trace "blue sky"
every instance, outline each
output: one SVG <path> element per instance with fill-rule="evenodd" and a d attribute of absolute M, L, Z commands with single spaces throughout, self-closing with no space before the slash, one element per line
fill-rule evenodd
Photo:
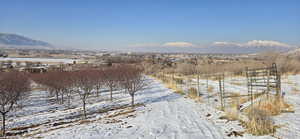
<path fill-rule="evenodd" d="M 272 40 L 293 45 L 300 45 L 300 0 L 1 0 L 0 5 L 0 32 L 15 33 L 41 40 L 47 41 L 57 46 L 81 48 L 102 49 L 124 49 L 128 47 L 142 45 L 160 45 L 172 42 L 187 42 L 198 45 L 209 45 L 215 42 L 245 42 L 253 40 Z"/>

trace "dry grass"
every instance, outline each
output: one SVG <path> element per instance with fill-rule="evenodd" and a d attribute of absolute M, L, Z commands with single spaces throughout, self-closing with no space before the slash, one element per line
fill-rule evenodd
<path fill-rule="evenodd" d="M 132 113 L 136 111 L 134 109 L 130 109 L 128 110 L 123 111 L 113 114 L 109 115 L 108 118 L 111 118 L 124 115 L 129 115 L 127 114 Z"/>
<path fill-rule="evenodd" d="M 192 87 L 188 89 L 188 97 L 189 97 L 193 99 L 198 97 L 198 92 L 196 88 Z"/>
<path fill-rule="evenodd" d="M 287 84 L 292 85 L 296 86 L 295 85 L 295 81 L 294 83 L 293 81 L 288 79 Z"/>
<path fill-rule="evenodd" d="M 179 94 L 184 95 L 184 92 L 181 88 L 177 87 L 177 85 L 171 82 L 167 83 L 166 82 L 166 87 L 170 89 L 174 90 L 174 92 Z"/>
<path fill-rule="evenodd" d="M 238 96 L 231 99 L 233 99 L 231 103 L 229 104 L 228 108 L 226 108 L 224 112 L 225 112 L 225 115 L 220 117 L 220 119 L 226 119 L 230 121 L 232 121 L 239 120 L 240 118 L 240 113 L 239 109 L 240 105 L 240 99 L 239 94 L 234 94 Z"/>
<path fill-rule="evenodd" d="M 175 82 L 178 84 L 183 84 L 184 83 L 182 78 L 174 78 Z"/>
<path fill-rule="evenodd" d="M 299 93 L 300 93 L 300 90 L 298 88 L 294 87 L 292 88 L 292 92 L 296 94 Z"/>
<path fill-rule="evenodd" d="M 182 95 L 185 95 L 184 91 L 181 89 L 177 90 L 175 90 L 175 93 Z"/>
<path fill-rule="evenodd" d="M 192 87 L 190 89 L 189 87 L 188 93 L 188 97 L 192 99 L 196 100 L 196 102 L 202 102 L 201 98 L 202 97 L 198 96 L 198 92 L 196 88 Z"/>
<path fill-rule="evenodd" d="M 207 91 L 210 93 L 212 93 L 214 89 L 214 86 L 209 85 Z"/>
<path fill-rule="evenodd" d="M 93 122 L 93 120 L 81 120 L 80 122 L 79 120 L 79 125 L 83 124 L 87 124 Z"/>
<path fill-rule="evenodd" d="M 246 111 L 248 119 L 247 121 L 241 121 L 243 125 L 247 130 L 247 132 L 252 134 L 255 135 L 265 135 L 274 133 L 279 126 L 275 125 L 273 119 L 272 121 L 271 116 L 279 115 L 280 114 L 284 112 L 289 112 L 293 111 L 293 109 L 292 105 L 286 103 L 284 99 L 282 97 L 274 95 L 271 95 L 267 96 L 261 96 L 264 97 L 261 101 L 253 105 L 252 108 L 248 108 Z"/>
<path fill-rule="evenodd" d="M 230 84 L 238 86 L 242 86 L 243 84 L 239 82 L 231 82 Z"/>
<path fill-rule="evenodd" d="M 252 134 L 255 135 L 266 135 L 270 134 L 275 133 L 276 129 L 279 127 L 275 125 L 273 120 L 271 118 L 267 111 L 259 109 L 255 109 L 255 108 L 253 109 L 247 113 L 247 115 L 249 118 L 249 120 L 245 122 L 242 122 L 242 125 L 246 128 L 247 132 Z"/>
<path fill-rule="evenodd" d="M 34 128 L 39 126 L 42 124 L 38 124 L 34 125 L 24 126 L 12 128 L 9 130 L 26 130 L 30 128 Z"/>
<path fill-rule="evenodd" d="M 240 114 L 239 110 L 235 107 L 230 107 L 226 109 L 225 110 L 225 115 L 221 116 L 220 119 L 226 119 L 230 121 L 233 121 L 241 119 L 240 118 Z"/>
<path fill-rule="evenodd" d="M 285 102 L 285 101 L 282 97 L 278 96 L 269 95 L 271 96 L 267 97 L 258 103 L 253 106 L 254 108 L 259 109 L 264 111 L 269 115 L 273 116 L 281 114 L 282 112 L 289 111 L 293 111 L 293 106 Z"/>
<path fill-rule="evenodd" d="M 276 95 L 262 96 L 258 94 L 253 97 L 260 97 L 258 96 L 264 97 L 261 101 L 253 105 L 254 106 L 245 110 L 246 115 L 242 115 L 239 110 L 239 108 L 240 104 L 245 102 L 248 101 L 240 98 L 240 94 L 236 93 L 232 93 L 232 101 L 229 105 L 229 108 L 225 109 L 225 115 L 219 118 L 222 119 L 226 119 L 231 121 L 234 120 L 239 120 L 246 129 L 247 132 L 254 135 L 266 135 L 274 133 L 279 126 L 275 125 L 274 121 L 272 120 L 271 116 L 278 115 L 283 112 L 289 111 L 292 109 L 292 105 L 286 103 L 282 97 L 274 96 Z M 246 116 L 247 118 L 244 117 Z"/>

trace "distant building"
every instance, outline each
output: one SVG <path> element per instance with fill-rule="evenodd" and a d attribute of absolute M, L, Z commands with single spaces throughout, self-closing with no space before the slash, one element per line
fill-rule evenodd
<path fill-rule="evenodd" d="M 8 54 L 2 51 L 0 51 L 0 57 L 8 57 Z"/>
<path fill-rule="evenodd" d="M 32 73 L 43 73 L 47 71 L 46 67 L 28 67 L 24 68 L 20 68 L 20 72 L 21 71 Z"/>

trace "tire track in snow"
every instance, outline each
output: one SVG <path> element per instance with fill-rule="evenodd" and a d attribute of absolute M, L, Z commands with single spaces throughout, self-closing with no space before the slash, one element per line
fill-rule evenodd
<path fill-rule="evenodd" d="M 182 138 L 189 139 L 199 138 L 214 139 L 219 139 L 223 138 L 223 135 L 218 128 L 219 128 L 211 122 L 205 119 L 205 116 L 201 115 L 201 109 L 198 107 L 201 106 L 191 100 L 172 92 L 171 90 L 165 90 L 155 94 L 149 93 L 145 93 L 143 97 L 151 98 L 153 103 L 146 104 L 146 108 L 152 109 L 144 113 L 138 114 L 138 116 L 130 122 L 137 129 L 127 129 L 121 132 L 117 135 L 113 136 L 113 138 L 128 138 L 132 139 L 139 138 L 172 139 L 178 139 Z M 152 89 L 158 88 L 165 88 L 164 86 L 154 81 Z M 166 98 L 167 95 L 169 99 L 163 99 L 158 101 L 154 99 Z M 127 130 L 132 130 L 132 132 L 128 132 Z M 162 90 L 164 89 L 157 89 Z"/>

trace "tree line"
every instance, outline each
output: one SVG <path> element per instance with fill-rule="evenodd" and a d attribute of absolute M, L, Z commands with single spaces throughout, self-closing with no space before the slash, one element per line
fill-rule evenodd
<path fill-rule="evenodd" d="M 31 87 L 30 87 L 33 82 L 46 88 L 49 93 L 56 98 L 57 103 L 62 104 L 67 103 L 70 105 L 74 95 L 78 95 L 81 101 L 83 112 L 83 117 L 87 119 L 86 104 L 88 99 L 92 97 L 99 97 L 102 89 L 109 89 L 110 95 L 110 100 L 113 101 L 113 90 L 119 89 L 130 95 L 131 99 L 131 106 L 134 107 L 134 97 L 137 92 L 143 90 L 147 85 L 145 78 L 143 74 L 144 70 L 141 66 L 135 65 L 120 65 L 108 67 L 93 69 L 82 69 L 75 71 L 70 71 L 66 72 L 62 71 L 57 71 L 49 72 L 38 74 L 30 74 L 30 75 L 19 72 L 6 72 L 0 73 L 0 112 L 2 116 L 2 135 L 5 135 L 5 122 L 7 113 L 11 111 L 18 103 L 22 99 L 26 98 L 30 91 Z"/>

